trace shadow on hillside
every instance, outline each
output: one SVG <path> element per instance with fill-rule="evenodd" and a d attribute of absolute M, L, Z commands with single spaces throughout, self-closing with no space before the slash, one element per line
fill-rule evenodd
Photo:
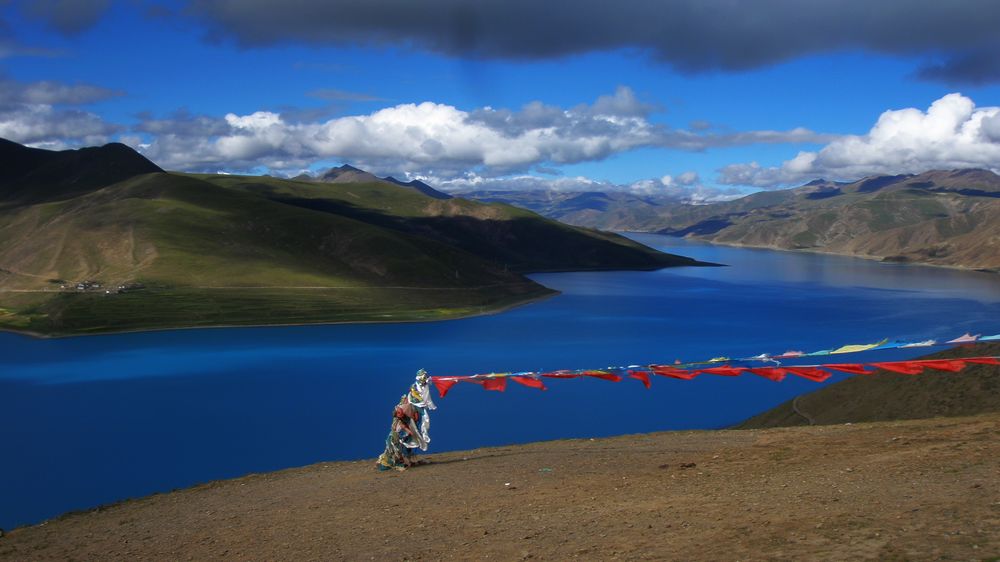
<path fill-rule="evenodd" d="M 675 265 L 700 265 L 696 260 L 668 254 L 659 254 L 637 247 L 615 242 L 611 233 L 589 233 L 559 226 L 539 217 L 518 217 L 504 220 L 480 218 L 469 216 L 410 217 L 395 215 L 341 201 L 283 196 L 268 190 L 261 193 L 271 200 L 283 204 L 346 217 L 381 227 L 446 243 L 500 264 L 515 272 L 592 269 L 652 269 Z"/>

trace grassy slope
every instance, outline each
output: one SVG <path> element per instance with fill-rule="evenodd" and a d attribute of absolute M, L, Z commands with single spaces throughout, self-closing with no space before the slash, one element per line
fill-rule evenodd
<path fill-rule="evenodd" d="M 958 374 L 927 370 L 922 374 L 913 376 L 880 371 L 871 376 L 855 376 L 798 398 L 795 406 L 810 417 L 817 424 L 832 424 L 971 415 L 988 412 L 1000 412 L 1000 367 L 985 365 L 971 365 Z M 751 418 L 736 427 L 742 429 L 808 425 L 806 418 L 795 412 L 792 400 Z M 965 356 L 1000 355 L 1000 344 L 979 344 L 972 346 L 954 348 L 928 356 L 927 358 L 952 358 Z"/>
<path fill-rule="evenodd" d="M 384 183 L 330 185 L 263 178 L 156 173 L 141 175 L 76 197 L 0 209 L 0 284 L 0 327 L 49 334 L 66 334 L 188 326 L 450 318 L 489 311 L 552 293 L 522 276 L 520 272 L 550 269 L 649 268 L 694 262 L 657 253 L 620 237 L 566 226 L 508 206 L 479 204 L 461 200 L 436 201 L 406 188 Z M 132 294 L 111 295 L 58 292 L 59 280 L 73 282 L 98 279 L 106 286 L 138 281 L 149 288 Z"/>

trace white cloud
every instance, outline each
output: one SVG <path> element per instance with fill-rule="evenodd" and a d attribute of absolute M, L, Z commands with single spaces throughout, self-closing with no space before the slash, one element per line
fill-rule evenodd
<path fill-rule="evenodd" d="M 108 123 L 96 114 L 73 107 L 60 107 L 85 105 L 121 95 L 121 92 L 86 84 L 64 84 L 52 81 L 20 82 L 0 76 L 0 136 L 17 142 L 50 149 L 60 149 L 87 144 L 102 144 L 108 142 L 112 135 L 120 131 L 121 127 Z"/>
<path fill-rule="evenodd" d="M 122 129 L 104 121 L 100 117 L 92 113 L 74 109 L 57 109 L 50 105 L 40 104 L 24 104 L 0 109 L 0 137 L 22 143 L 49 149 L 59 149 L 83 145 L 99 145 L 108 142 L 114 134 Z"/>
<path fill-rule="evenodd" d="M 487 107 L 467 111 L 445 104 L 431 102 L 400 104 L 362 115 L 344 116 L 318 122 L 294 123 L 276 112 L 261 111 L 246 115 L 227 114 L 224 119 L 195 118 L 187 115 L 171 120 L 146 121 L 137 129 L 156 134 L 145 154 L 167 168 L 190 170 L 224 168 L 243 170 L 263 167 L 278 171 L 304 167 L 317 160 L 334 159 L 345 161 L 382 173 L 425 173 L 447 178 L 459 177 L 470 170 L 483 174 L 504 175 L 538 166 L 601 160 L 612 155 L 647 146 L 699 151 L 710 147 L 765 143 L 829 141 L 830 137 L 802 129 L 787 131 L 754 131 L 723 134 L 672 129 L 648 119 L 655 106 L 640 102 L 630 88 L 620 87 L 613 94 L 599 97 L 593 104 L 583 104 L 566 109 L 533 101 L 517 111 Z"/>
<path fill-rule="evenodd" d="M 820 177 L 831 179 L 856 179 L 867 175 L 884 174 L 918 173 L 932 169 L 983 168 L 1000 172 L 1000 107 L 976 107 L 972 99 L 953 92 L 933 102 L 926 112 L 915 108 L 885 111 L 866 135 L 847 136 L 836 139 L 817 152 L 803 152 L 776 167 L 763 167 L 756 163 L 729 165 L 721 169 L 720 182 L 725 184 L 773 187 L 799 183 Z"/>

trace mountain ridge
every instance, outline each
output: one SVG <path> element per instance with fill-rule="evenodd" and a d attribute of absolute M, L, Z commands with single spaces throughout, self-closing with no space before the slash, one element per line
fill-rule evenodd
<path fill-rule="evenodd" d="M 889 176 L 869 176 L 850 183 L 817 179 L 797 188 L 757 192 L 735 200 L 705 204 L 685 204 L 666 196 L 646 196 L 624 193 L 503 194 L 498 192 L 465 194 L 478 199 L 522 204 L 545 215 L 571 224 L 615 231 L 654 232 L 730 245 L 841 254 L 882 260 L 995 271 L 1000 271 L 1000 177 L 986 169 L 958 169 Z"/>

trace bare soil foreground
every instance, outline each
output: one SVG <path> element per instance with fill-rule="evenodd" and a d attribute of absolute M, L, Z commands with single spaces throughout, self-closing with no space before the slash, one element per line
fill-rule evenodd
<path fill-rule="evenodd" d="M 495 559 L 852 560 L 997 560 L 1000 555 L 1000 413 L 970 417 L 754 430 L 673 432 L 593 440 L 570 440 L 433 455 L 430 463 L 404 472 L 376 473 L 371 461 L 330 463 L 219 482 L 67 516 L 37 526 L 13 530 L 0 540 L 0 560 L 172 560 Z"/>

